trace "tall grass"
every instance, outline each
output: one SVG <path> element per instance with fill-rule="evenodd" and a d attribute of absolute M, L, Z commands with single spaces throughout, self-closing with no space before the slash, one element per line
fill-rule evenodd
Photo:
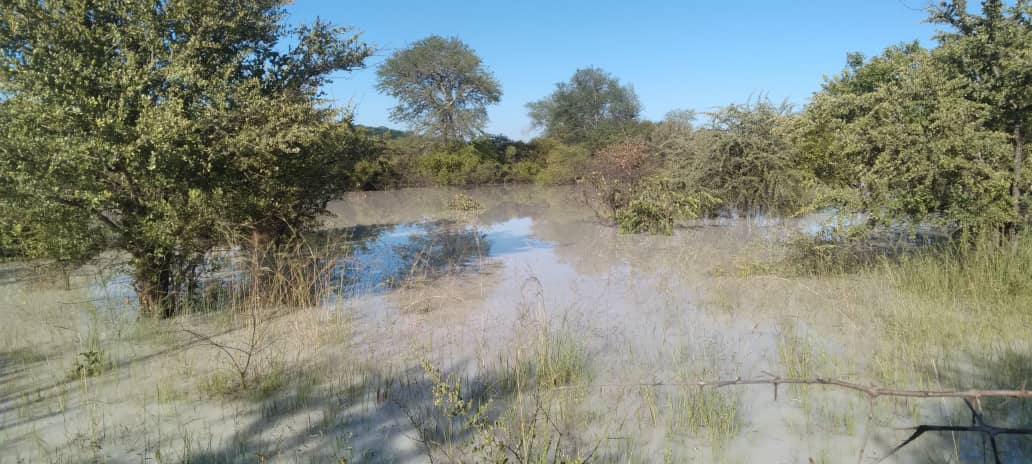
<path fill-rule="evenodd" d="M 987 308 L 1009 308 L 1016 309 L 1020 306 L 1027 308 L 1032 301 L 1032 234 L 1027 233 L 1009 241 L 987 236 L 977 239 L 973 244 L 955 243 L 937 247 L 902 257 L 898 264 L 886 266 L 886 272 L 898 286 L 909 291 L 940 299 L 961 300 Z"/>

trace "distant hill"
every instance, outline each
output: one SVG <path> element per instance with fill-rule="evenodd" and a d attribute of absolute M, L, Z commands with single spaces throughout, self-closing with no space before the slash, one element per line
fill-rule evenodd
<path fill-rule="evenodd" d="M 375 127 L 360 125 L 356 125 L 355 127 L 366 132 L 367 134 L 392 139 L 404 137 L 410 135 L 409 132 L 380 126 Z"/>

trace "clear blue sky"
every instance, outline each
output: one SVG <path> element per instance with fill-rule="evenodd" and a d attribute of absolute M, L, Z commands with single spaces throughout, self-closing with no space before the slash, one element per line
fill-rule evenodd
<path fill-rule="evenodd" d="M 288 7 L 291 23 L 309 22 L 317 17 L 337 24 L 352 25 L 363 31 L 363 38 L 379 50 L 365 69 L 341 76 L 325 89 L 327 98 L 356 106 L 356 123 L 403 128 L 387 118 L 394 101 L 375 90 L 375 67 L 393 51 L 431 34 L 459 37 L 476 51 L 501 83 L 504 93 L 501 103 L 490 108 L 488 131 L 524 140 L 532 135 L 524 104 L 550 94 L 557 82 L 567 80 L 578 67 L 597 66 L 633 85 L 643 104 L 645 119 L 659 120 L 671 109 L 708 110 L 764 92 L 772 98 L 804 105 L 826 76 L 842 70 L 847 52 L 879 53 L 885 46 L 916 39 L 929 46 L 936 26 L 922 23 L 927 0 L 810 0 L 778 1 L 744 0 L 733 2 L 673 0 L 610 1 L 606 0 L 436 1 L 388 1 L 297 0 Z"/>

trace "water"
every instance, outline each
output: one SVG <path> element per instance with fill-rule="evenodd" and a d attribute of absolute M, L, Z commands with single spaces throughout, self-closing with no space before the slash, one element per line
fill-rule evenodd
<path fill-rule="evenodd" d="M 464 191 L 485 207 L 480 214 L 458 221 L 446 205 L 455 191 L 440 189 L 417 189 L 389 192 L 356 193 L 330 205 L 328 227 L 342 229 L 379 224 L 382 230 L 355 254 L 349 273 L 354 290 L 344 304 L 362 322 L 357 332 L 362 349 L 382 359 L 401 359 L 417 351 L 446 366 L 474 365 L 514 354 L 528 325 L 540 324 L 569 331 L 586 345 L 597 378 L 604 382 L 647 382 L 683 380 L 671 359 L 685 352 L 711 351 L 709 376 L 761 375 L 775 357 L 778 320 L 752 307 L 756 292 L 742 293 L 723 288 L 713 271 L 738 256 L 764 252 L 750 247 L 808 227 L 806 222 L 761 217 L 695 221 L 677 229 L 671 237 L 620 234 L 581 202 L 576 187 L 540 188 L 523 186 L 486 188 Z M 412 258 L 422 252 L 448 271 L 410 289 L 398 284 L 412 268 Z M 779 407 L 764 397 L 761 401 L 744 400 L 755 409 L 756 420 L 780 421 Z M 780 436 L 773 434 L 755 445 L 776 447 Z"/>
<path fill-rule="evenodd" d="M 522 186 L 461 190 L 484 206 L 477 214 L 460 213 L 447 207 L 457 190 L 421 189 L 351 194 L 329 205 L 323 231 L 328 238 L 349 240 L 350 253 L 330 258 L 334 293 L 321 308 L 293 311 L 269 321 L 269 335 L 288 362 L 313 368 L 320 384 L 310 397 L 277 415 L 278 399 L 233 401 L 198 396 L 196 382 L 218 367 L 221 355 L 197 343 L 171 349 L 177 331 L 161 327 L 162 338 L 151 347 L 131 334 L 135 317 L 121 309 L 133 296 L 129 277 L 118 273 L 95 284 L 86 300 L 110 311 L 85 313 L 83 326 L 107 332 L 105 349 L 131 367 L 97 378 L 97 396 L 117 410 L 104 412 L 110 457 L 139 456 L 138 443 L 178 434 L 203 437 L 228 454 L 265 451 L 271 439 L 289 438 L 283 453 L 324 453 L 328 458 L 377 456 L 383 462 L 425 462 L 411 422 L 397 403 L 427 399 L 421 360 L 472 378 L 534 352 L 539 329 L 563 334 L 581 346 L 588 364 L 584 390 L 571 391 L 558 419 L 572 420 L 571 430 L 605 437 L 604 450 L 634 450 L 634 456 L 620 456 L 600 462 L 654 462 L 659 455 L 682 462 L 855 462 L 868 409 L 856 396 L 815 387 L 802 393 L 782 390 L 777 402 L 770 387 L 724 389 L 736 404 L 737 432 L 718 460 L 706 428 L 691 434 L 678 424 L 698 380 L 799 375 L 843 377 L 864 384 L 876 382 L 869 364 L 879 349 L 881 363 L 914 355 L 887 353 L 877 322 L 905 309 L 907 304 L 885 278 L 868 274 L 787 278 L 750 268 L 772 262 L 784 251 L 778 243 L 796 233 L 816 233 L 828 217 L 789 219 L 762 217 L 708 219 L 681 224 L 671 236 L 621 235 L 586 206 L 577 187 L 543 188 Z M 884 405 L 867 457 L 879 456 L 904 438 L 892 425 L 941 424 L 963 416 L 943 402 L 925 402 L 911 409 Z M 45 409 L 41 425 L 28 421 L 9 436 L 30 436 L 28 428 L 43 430 L 52 443 L 67 443 L 75 432 L 98 422 L 76 407 L 59 417 Z M 49 313 L 30 289 L 24 289 L 19 334 L 65 321 L 69 303 L 85 299 L 62 296 Z M 221 312 L 170 321 L 233 340 Z M 154 392 L 173 386 L 185 391 L 180 399 L 155 400 Z M 168 417 L 157 434 L 136 422 Z M 936 378 L 952 389 L 972 375 Z M 921 452 L 945 448 L 935 437 L 921 437 L 931 444 Z M 115 430 L 141 430 L 144 438 L 125 436 Z M 209 281 L 235 278 L 230 271 L 209 277 Z M 38 372 L 17 377 L 31 387 Z M 883 387 L 908 387 L 906 376 Z M 385 402 L 380 395 L 385 384 L 395 396 Z M 62 348 L 74 358 L 79 340 Z M 941 357 L 933 366 L 944 370 L 950 357 Z M 36 445 L 27 439 L 18 445 L 30 451 Z M 65 366 L 55 362 L 63 385 Z M 127 392 L 136 392 L 133 402 L 125 403 Z M 63 336 L 69 330 L 62 327 L 50 331 Z M 295 396 L 292 384 L 283 395 Z"/>
<path fill-rule="evenodd" d="M 797 219 L 762 216 L 702 219 L 680 225 L 671 236 L 621 235 L 586 206 L 577 187 L 545 188 L 521 186 L 484 188 L 462 191 L 484 206 L 482 213 L 458 221 L 446 205 L 456 190 L 422 189 L 352 194 L 330 205 L 329 227 L 356 227 L 387 223 L 383 232 L 356 256 L 355 289 L 344 305 L 360 322 L 357 344 L 379 359 L 410 359 L 415 352 L 447 368 L 472 370 L 526 349 L 526 327 L 540 325 L 569 331 L 586 346 L 596 384 L 674 383 L 716 379 L 788 376 L 787 365 L 813 363 L 803 375 L 852 376 L 867 369 L 867 361 L 878 343 L 856 317 L 847 315 L 840 306 L 855 297 L 873 304 L 896 297 L 881 283 L 832 279 L 785 279 L 760 273 L 750 278 L 747 266 L 775 261 L 784 241 L 797 234 L 818 235 L 833 217 L 829 211 Z M 732 442 L 731 462 L 805 462 L 814 456 L 830 457 L 830 462 L 855 461 L 865 409 L 851 395 L 818 390 L 804 409 L 798 401 L 775 401 L 769 388 L 739 389 L 740 430 Z M 641 391 L 598 388 L 584 400 L 601 406 L 613 423 L 629 418 L 640 427 L 630 435 L 647 457 L 671 451 L 682 459 L 715 460 L 705 444 L 675 435 L 671 423 L 644 415 Z M 411 288 L 397 285 L 412 266 L 413 250 L 426 250 L 447 270 Z M 893 436 L 883 436 L 878 444 L 868 445 L 870 456 L 897 442 Z M 932 422 L 942 422 L 941 410 L 922 417 Z M 800 340 L 801 348 L 786 347 L 786 340 Z M 676 409 L 669 403 L 661 416 Z"/>

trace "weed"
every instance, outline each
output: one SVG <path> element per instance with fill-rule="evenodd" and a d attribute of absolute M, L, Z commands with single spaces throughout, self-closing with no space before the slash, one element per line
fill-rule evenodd
<path fill-rule="evenodd" d="M 105 355 L 98 351 L 94 350 L 90 350 L 79 353 L 76 361 L 70 374 L 71 378 L 80 378 L 97 376 L 108 370 L 113 365 Z"/>

